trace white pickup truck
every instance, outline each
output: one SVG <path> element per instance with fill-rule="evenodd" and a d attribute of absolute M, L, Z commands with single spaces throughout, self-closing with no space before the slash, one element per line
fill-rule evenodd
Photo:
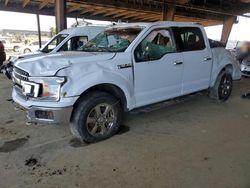
<path fill-rule="evenodd" d="M 11 57 L 8 64 L 1 67 L 0 65 L 0 73 L 4 73 L 7 77 L 7 78 L 11 79 L 12 76 L 13 66 L 18 60 L 22 59 L 22 60 L 35 57 L 42 56 L 49 54 L 60 52 L 70 51 L 74 51 L 96 36 L 99 33 L 104 30 L 106 26 L 102 25 L 86 25 L 86 26 L 70 28 L 62 31 L 55 36 L 48 42 L 39 50 L 31 53 L 23 53 L 25 54 L 11 56 Z M 26 52 L 26 50 L 30 52 L 33 47 L 36 48 L 38 46 L 32 45 L 34 46 L 24 46 L 20 48 L 21 51 Z"/>
<path fill-rule="evenodd" d="M 160 22 L 154 23 L 135 23 L 113 26 L 106 29 L 76 52 L 64 52 L 18 61 L 15 65 L 13 75 L 14 86 L 13 91 L 13 99 L 19 106 L 27 111 L 30 122 L 41 123 L 55 123 L 66 122 L 70 123 L 72 133 L 84 142 L 96 142 L 110 137 L 118 131 L 121 122 L 122 112 L 185 95 L 203 90 L 209 90 L 211 98 L 221 101 L 226 101 L 230 96 L 233 85 L 232 80 L 238 80 L 241 76 L 239 66 L 232 55 L 223 48 L 212 48 L 202 26 L 194 23 Z"/>
<path fill-rule="evenodd" d="M 49 53 L 54 53 L 64 51 L 71 51 L 75 50 L 93 38 L 99 33 L 105 29 L 105 26 L 92 25 L 88 25 L 81 27 L 77 27 L 66 29 L 62 31 L 55 36 L 48 42 L 44 44 L 42 41 L 42 47 L 39 51 L 38 42 L 32 43 L 36 45 L 26 46 L 24 46 L 19 50 L 25 54 L 23 54 L 15 56 L 12 56 L 10 60 L 14 63 L 19 59 L 36 57 L 40 55 L 45 55 Z M 31 50 L 36 50 L 34 51 Z M 32 52 L 30 53 L 27 52 Z"/>

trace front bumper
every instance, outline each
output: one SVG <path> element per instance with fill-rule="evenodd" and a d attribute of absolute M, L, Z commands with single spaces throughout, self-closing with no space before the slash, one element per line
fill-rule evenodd
<path fill-rule="evenodd" d="M 28 121 L 32 123 L 38 123 L 45 124 L 43 123 L 50 124 L 58 124 L 69 123 L 70 121 L 71 115 L 73 108 L 74 107 L 56 108 L 48 108 L 36 106 L 35 107 L 25 108 L 21 106 L 17 103 L 14 103 L 15 107 L 20 108 L 18 109 L 24 110 L 27 114 Z"/>
<path fill-rule="evenodd" d="M 33 123 L 50 124 L 56 124 L 69 123 L 73 109 L 73 105 L 77 99 L 79 97 L 71 97 L 62 99 L 58 102 L 49 102 L 33 101 L 27 100 L 21 96 L 13 87 L 12 98 L 13 98 L 15 107 L 24 110 L 27 114 L 28 121 Z"/>

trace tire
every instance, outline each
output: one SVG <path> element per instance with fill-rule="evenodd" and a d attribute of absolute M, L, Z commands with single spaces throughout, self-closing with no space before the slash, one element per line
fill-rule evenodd
<path fill-rule="evenodd" d="M 30 53 L 32 51 L 30 49 L 26 48 L 25 50 L 24 48 L 24 53 Z"/>
<path fill-rule="evenodd" d="M 104 92 L 92 92 L 80 98 L 76 106 L 73 111 L 70 127 L 72 134 L 81 140 L 88 143 L 92 143 L 100 141 L 111 137 L 116 134 L 120 126 L 122 113 L 121 112 L 121 106 L 119 100 L 108 94 Z"/>
<path fill-rule="evenodd" d="M 209 94 L 211 98 L 216 100 L 219 101 L 227 101 L 231 94 L 233 86 L 233 83 L 231 74 L 227 73 L 224 71 L 222 72 L 221 72 L 217 78 L 217 79 L 214 86 L 210 88 L 210 94 Z"/>
<path fill-rule="evenodd" d="M 18 52 L 19 51 L 19 47 L 18 46 L 14 46 L 13 50 L 14 52 Z"/>

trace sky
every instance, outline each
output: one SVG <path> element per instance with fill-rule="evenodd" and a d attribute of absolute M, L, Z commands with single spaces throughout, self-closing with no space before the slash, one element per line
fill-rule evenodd
<path fill-rule="evenodd" d="M 234 24 L 230 35 L 229 40 L 242 41 L 246 41 L 244 40 L 250 41 L 250 34 L 249 36 L 250 30 L 250 18 L 242 17 L 238 17 L 238 24 Z M 206 30 L 208 37 L 215 40 L 220 40 L 221 35 L 222 31 L 222 25 L 218 26 L 215 26 L 207 27 Z"/>
<path fill-rule="evenodd" d="M 17 13 L 11 12 L 0 11 L 0 30 L 3 29 L 10 29 L 31 30 L 37 30 L 37 28 L 36 15 L 32 14 Z M 239 21 L 239 23 L 238 24 L 234 24 L 229 40 L 233 40 L 242 41 L 246 40 L 250 41 L 250 18 L 240 17 L 238 17 Z M 41 29 L 43 31 L 49 31 L 51 27 L 55 27 L 55 18 L 52 16 L 45 16 L 41 15 L 40 17 Z M 207 27 L 206 30 L 208 37 L 215 40 L 220 40 L 220 38 L 222 30 L 222 26 L 213 26 L 211 27 Z M 68 27 L 74 23 L 75 23 L 75 19 L 71 18 L 67 18 Z M 85 20 L 96 24 L 103 24 L 107 23 L 108 24 L 109 22 L 96 21 L 92 20 Z"/>
<path fill-rule="evenodd" d="M 0 11 L 0 30 L 3 29 L 11 29 L 30 30 L 37 30 L 37 19 L 35 14 L 17 13 L 14 12 Z M 55 27 L 55 17 L 53 16 L 48 16 L 40 15 L 40 20 L 41 30 L 44 31 L 50 31 L 50 29 L 51 27 Z M 86 18 L 86 21 L 96 24 L 109 24 L 110 22 L 99 21 L 93 20 L 87 20 Z M 77 21 L 73 18 L 68 18 L 67 21 L 68 27 L 69 27 L 74 23 Z"/>

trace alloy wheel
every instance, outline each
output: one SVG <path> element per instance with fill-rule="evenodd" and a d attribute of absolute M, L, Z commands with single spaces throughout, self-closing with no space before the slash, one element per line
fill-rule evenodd
<path fill-rule="evenodd" d="M 88 133 L 89 132 L 92 136 L 98 136 L 102 135 L 102 136 L 107 134 L 115 123 L 117 118 L 115 116 L 114 110 L 113 106 L 107 103 L 103 103 L 95 106 L 90 112 L 87 117 L 87 123 L 86 121 Z"/>

